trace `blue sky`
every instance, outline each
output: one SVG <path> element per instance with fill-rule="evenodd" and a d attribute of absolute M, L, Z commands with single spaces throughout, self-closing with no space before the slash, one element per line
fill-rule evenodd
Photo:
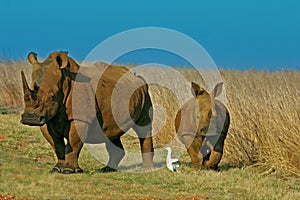
<path fill-rule="evenodd" d="M 211 56 L 217 65 L 221 67 L 240 69 L 246 69 L 253 67 L 260 69 L 273 69 L 290 68 L 299 69 L 300 63 L 300 1 L 294 0 L 260 0 L 242 1 L 238 0 L 184 1 L 141 1 L 130 0 L 124 1 L 61 1 L 56 0 L 48 1 L 28 0 L 24 1 L 14 0 L 0 0 L 0 58 L 11 59 L 24 59 L 30 51 L 36 51 L 42 57 L 46 57 L 52 50 L 66 50 L 77 60 L 84 59 L 95 46 L 104 40 L 120 32 L 139 27 L 162 27 L 172 29 L 184 33 L 202 45 Z M 122 62 L 139 63 L 148 62 L 147 58 L 157 56 L 158 61 L 162 55 L 149 51 L 141 56 L 140 53 L 126 58 Z M 180 65 L 181 62 L 168 55 L 163 59 L 170 65 Z"/>

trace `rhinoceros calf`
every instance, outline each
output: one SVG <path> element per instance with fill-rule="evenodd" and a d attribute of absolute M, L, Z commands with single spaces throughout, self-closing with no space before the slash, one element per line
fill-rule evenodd
<path fill-rule="evenodd" d="M 23 72 L 21 72 L 24 92 L 25 109 L 22 115 L 21 123 L 33 126 L 39 126 L 44 136 L 54 149 L 58 160 L 57 164 L 52 168 L 51 172 L 70 173 L 74 173 L 83 171 L 78 164 L 78 159 L 83 143 L 96 143 L 105 142 L 107 150 L 109 154 L 109 160 L 107 166 L 101 169 L 100 172 L 107 172 L 116 170 L 125 153 L 120 138 L 128 129 L 133 128 L 139 137 L 143 161 L 143 167 L 150 168 L 154 167 L 153 163 L 152 118 L 151 114 L 148 110 L 153 106 L 148 91 L 148 86 L 144 80 L 134 75 L 126 67 L 108 65 L 102 62 L 97 68 L 101 71 L 102 76 L 95 79 L 81 73 L 80 67 L 73 59 L 69 57 L 67 52 L 53 52 L 49 56 L 43 63 L 38 62 L 36 53 L 29 53 L 28 60 L 33 65 L 32 80 L 31 88 L 29 87 L 26 80 Z M 123 98 L 120 95 L 113 99 L 114 94 L 113 92 L 116 86 L 118 86 L 118 93 L 126 93 L 129 87 L 134 89 L 131 95 Z M 86 74 L 100 76 L 97 72 L 93 70 Z M 96 80 L 96 83 L 90 83 Z M 113 114 L 113 107 L 115 111 Z"/>
<path fill-rule="evenodd" d="M 214 98 L 221 95 L 223 83 L 217 84 L 211 94 L 192 81 L 192 92 L 195 97 L 191 99 L 181 107 L 176 116 L 175 123 L 175 129 L 180 140 L 185 146 L 191 159 L 193 166 L 198 169 L 202 169 L 203 164 L 206 168 L 217 169 L 223 154 L 224 143 L 228 130 L 230 122 L 230 118 L 228 110 L 220 101 Z"/>

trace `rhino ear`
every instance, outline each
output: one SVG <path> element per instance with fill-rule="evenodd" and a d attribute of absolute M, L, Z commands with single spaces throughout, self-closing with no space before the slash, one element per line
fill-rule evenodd
<path fill-rule="evenodd" d="M 41 68 L 40 64 L 37 59 L 37 54 L 34 52 L 30 52 L 27 57 L 28 60 L 32 65 L 35 71 L 36 70 L 37 70 Z"/>
<path fill-rule="evenodd" d="M 217 97 L 222 93 L 223 83 L 224 82 L 221 82 L 217 84 L 211 94 L 212 99 L 213 98 Z"/>
<path fill-rule="evenodd" d="M 204 89 L 197 84 L 193 82 L 191 83 L 192 93 L 195 97 L 196 97 L 203 94 L 205 91 Z"/>
<path fill-rule="evenodd" d="M 67 67 L 68 65 L 68 52 L 60 52 L 56 54 L 58 55 L 54 57 L 56 58 L 55 59 L 59 67 L 60 68 L 62 69 Z"/>
<path fill-rule="evenodd" d="M 30 52 L 27 57 L 28 61 L 32 64 L 34 64 L 38 63 L 37 58 L 37 54 L 34 52 Z"/>
<path fill-rule="evenodd" d="M 56 62 L 60 69 L 65 69 L 73 73 L 77 73 L 79 69 L 79 67 L 78 65 L 72 58 L 68 57 L 68 52 L 54 52 L 54 58 Z"/>

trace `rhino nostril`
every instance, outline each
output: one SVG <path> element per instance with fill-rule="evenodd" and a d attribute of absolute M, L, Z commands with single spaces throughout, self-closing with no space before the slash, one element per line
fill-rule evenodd
<path fill-rule="evenodd" d="M 40 116 L 39 118 L 39 122 L 42 124 L 44 124 L 46 122 L 46 118 L 44 116 Z"/>
<path fill-rule="evenodd" d="M 37 126 L 45 124 L 47 120 L 46 121 L 46 117 L 35 113 L 29 112 L 30 113 L 26 113 L 22 114 L 21 119 L 20 123 L 21 122 L 22 124 L 35 125 L 39 125 Z"/>

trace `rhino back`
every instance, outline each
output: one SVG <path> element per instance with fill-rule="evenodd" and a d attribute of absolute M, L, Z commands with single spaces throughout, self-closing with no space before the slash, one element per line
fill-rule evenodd
<path fill-rule="evenodd" d="M 146 84 L 142 79 L 137 77 L 128 70 L 127 68 L 118 66 L 108 66 L 103 73 L 98 83 L 96 91 L 96 98 L 98 107 L 101 112 L 103 123 L 103 128 L 112 127 L 119 127 L 123 130 L 129 129 L 138 119 L 142 111 L 143 107 L 145 103 L 145 96 L 148 95 L 148 88 Z"/>

